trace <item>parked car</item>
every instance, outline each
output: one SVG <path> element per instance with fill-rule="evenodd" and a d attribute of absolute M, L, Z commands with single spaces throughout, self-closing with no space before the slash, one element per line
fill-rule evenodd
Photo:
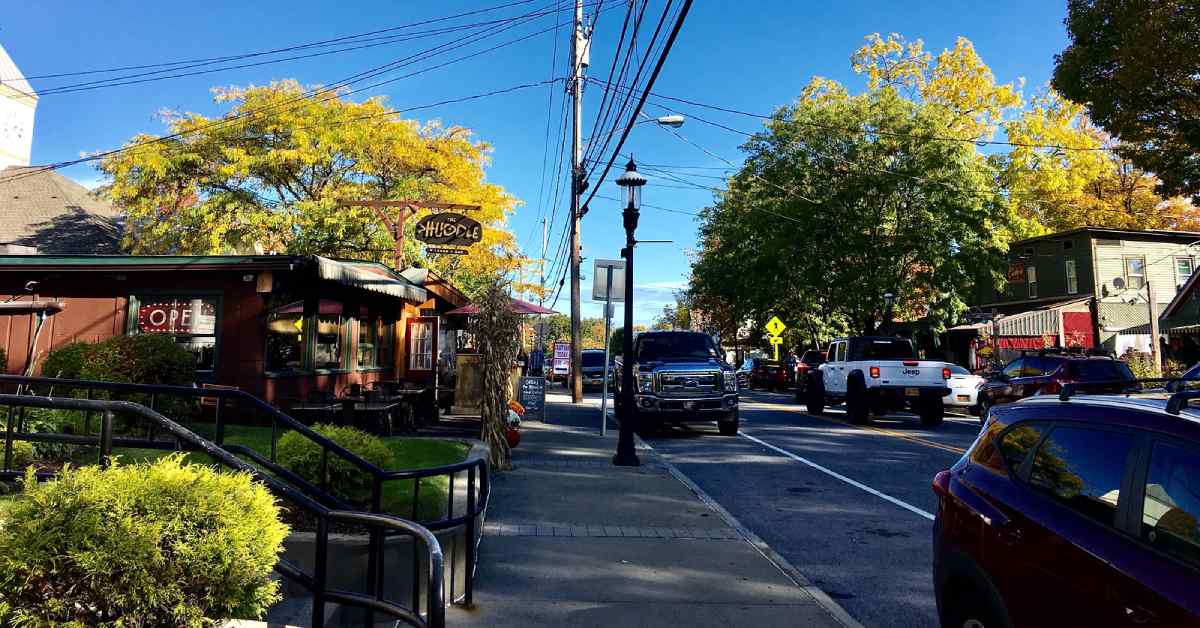
<path fill-rule="evenodd" d="M 1024 355 L 1011 361 L 999 372 L 993 374 L 979 392 L 978 401 L 981 418 L 993 406 L 1007 403 L 1038 394 L 1057 394 L 1065 383 L 1076 384 L 1077 391 L 1100 393 L 1116 393 L 1126 389 L 1135 378 L 1129 367 L 1123 362 L 1107 356 L 1094 356 L 1078 353 L 1062 353 L 1050 351 L 1040 351 L 1035 354 Z"/>
<path fill-rule="evenodd" d="M 967 409 L 970 413 L 977 413 L 979 409 L 977 404 L 979 389 L 986 383 L 986 379 L 981 376 L 973 374 L 964 367 L 953 364 L 949 364 L 951 378 L 946 381 L 950 388 L 950 393 L 943 398 L 943 405 Z"/>
<path fill-rule="evenodd" d="M 844 402 L 849 420 L 855 424 L 866 424 L 872 413 L 881 414 L 907 406 L 920 416 L 922 425 L 931 426 L 940 424 L 944 417 L 943 398 L 951 391 L 946 382 L 950 379 L 950 371 L 946 362 L 918 360 L 910 340 L 891 337 L 852 337 L 837 339 L 830 344 L 828 361 L 809 373 L 805 394 L 807 411 L 819 415 L 827 405 Z"/>
<path fill-rule="evenodd" d="M 748 390 L 758 388 L 777 391 L 787 389 L 790 385 L 790 379 L 787 369 L 783 363 L 771 360 L 757 360 L 749 376 Z"/>
<path fill-rule="evenodd" d="M 582 384 L 585 389 L 594 389 L 598 390 L 602 388 L 605 376 L 604 362 L 605 352 L 603 349 L 586 349 L 581 352 L 581 368 Z"/>
<path fill-rule="evenodd" d="M 647 431 L 654 431 L 665 423 L 716 422 L 721 435 L 736 436 L 739 427 L 738 396 L 735 371 L 724 360 L 712 338 L 706 334 L 686 331 L 649 331 L 638 334 L 634 341 L 632 357 L 637 388 L 634 392 L 634 406 L 631 410 L 636 416 L 636 426 Z M 620 394 L 621 378 L 614 378 L 618 416 L 624 415 L 624 396 Z"/>
<path fill-rule="evenodd" d="M 795 364 L 795 376 L 794 376 L 796 400 L 800 403 L 804 401 L 805 384 L 811 371 L 817 368 L 826 361 L 826 352 L 817 350 L 810 350 L 805 352 Z"/>
<path fill-rule="evenodd" d="M 1114 628 L 1141 626 L 1200 626 L 1200 460 L 1200 411 L 1181 402 L 1199 393 L 1190 390 L 1168 400 L 1168 394 L 1075 396 L 1064 402 L 1059 395 L 1043 395 L 992 408 L 979 438 L 954 466 L 935 475 L 932 486 L 939 503 L 933 527 L 933 575 L 941 626 L 1102 626 Z"/>
<path fill-rule="evenodd" d="M 749 389 L 751 374 L 756 364 L 762 361 L 764 358 L 749 357 L 744 359 L 741 364 L 735 372 L 737 384 L 740 389 Z"/>

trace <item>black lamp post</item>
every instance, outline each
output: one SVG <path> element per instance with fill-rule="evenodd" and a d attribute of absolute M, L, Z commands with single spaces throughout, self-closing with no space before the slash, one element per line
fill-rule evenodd
<path fill-rule="evenodd" d="M 636 416 L 636 389 L 637 383 L 633 369 L 633 264 L 635 240 L 634 234 L 638 225 L 641 188 L 648 180 L 637 171 L 635 163 L 631 157 L 624 172 L 615 182 L 622 188 L 625 207 L 622 213 L 626 237 L 626 246 L 621 252 L 626 261 L 624 291 L 624 325 L 621 391 L 623 412 L 619 418 L 620 424 L 617 450 L 612 463 L 618 466 L 637 466 L 641 463 L 636 455 L 633 438 Z"/>
<path fill-rule="evenodd" d="M 889 291 L 884 294 L 885 308 L 883 314 L 883 321 L 881 327 L 881 332 L 891 333 L 893 310 L 893 308 L 895 297 L 893 293 Z"/>

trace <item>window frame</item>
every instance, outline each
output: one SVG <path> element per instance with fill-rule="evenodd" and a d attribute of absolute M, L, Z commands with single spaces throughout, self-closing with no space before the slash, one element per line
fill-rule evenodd
<path fill-rule="evenodd" d="M 354 318 L 355 323 L 352 335 L 356 338 L 353 353 L 353 369 L 359 372 L 370 372 L 383 370 L 379 362 L 379 346 L 381 318 L 378 314 L 368 311 L 364 317 L 360 311 L 359 316 Z M 371 346 L 371 363 L 362 365 L 362 351 L 365 346 Z M 363 331 L 369 331 L 369 342 L 363 342 Z"/>
<path fill-rule="evenodd" d="M 1066 280 L 1066 286 L 1067 294 L 1078 294 L 1078 282 L 1077 265 L 1076 260 L 1071 259 L 1069 260 L 1065 260 L 1064 269 Z"/>
<path fill-rule="evenodd" d="M 1142 548 L 1173 563 L 1180 568 L 1195 572 L 1200 571 L 1200 566 L 1185 561 L 1145 541 L 1141 535 L 1141 525 L 1144 512 L 1145 489 L 1154 445 L 1160 443 L 1181 448 L 1193 452 L 1200 452 L 1200 443 L 1164 434 L 1147 434 L 1143 433 L 1138 435 L 1140 439 L 1138 455 L 1129 476 L 1131 485 L 1129 514 L 1124 522 L 1126 533 Z"/>
<path fill-rule="evenodd" d="M 1142 493 L 1145 489 L 1138 489 L 1135 483 L 1137 470 L 1148 460 L 1146 450 L 1146 436 L 1137 430 L 1118 425 L 1092 423 L 1084 421 L 1047 419 L 1044 423 L 1047 427 L 1038 442 L 1027 454 L 1014 477 L 1026 491 L 1084 521 L 1108 530 L 1119 532 L 1127 536 L 1137 537 L 1137 531 L 1130 526 L 1135 510 L 1140 521 Z M 1060 427 L 1065 428 L 1121 433 L 1131 437 L 1131 446 L 1121 478 L 1118 501 L 1112 525 L 1108 525 L 1087 516 L 1033 485 L 1030 480 L 1034 460 L 1048 438 Z M 1012 424 L 1016 425 L 1034 420 Z"/>
<path fill-rule="evenodd" d="M 1026 274 L 1026 280 L 1028 299 L 1038 298 L 1038 290 L 1037 269 L 1037 265 L 1027 265 L 1025 270 Z"/>
<path fill-rule="evenodd" d="M 323 299 L 327 301 L 334 301 L 341 305 L 341 311 L 338 315 L 339 323 L 338 337 L 339 345 L 338 366 L 334 367 L 317 364 L 317 351 L 320 320 L 322 316 L 320 312 L 320 300 L 318 300 L 316 311 L 310 315 L 306 314 L 306 326 L 311 319 L 312 332 L 306 338 L 306 360 L 310 368 L 310 374 L 332 374 L 345 373 L 353 371 L 353 363 L 356 357 L 350 350 L 350 328 L 355 327 L 348 323 L 355 318 L 347 315 L 347 310 L 351 307 L 347 302 L 335 299 Z"/>
<path fill-rule="evenodd" d="M 215 377 L 220 368 L 224 292 L 216 290 L 150 290 L 148 291 L 131 291 L 126 298 L 126 313 L 125 330 L 126 335 L 134 335 L 144 333 L 138 330 L 137 311 L 146 298 L 171 298 L 176 299 L 182 297 L 214 300 L 214 333 L 210 335 L 214 339 L 213 358 L 213 368 L 209 370 L 196 370 L 197 377 L 208 380 Z M 209 337 L 209 334 L 163 334 L 173 338 L 180 337 Z"/>
<path fill-rule="evenodd" d="M 1176 290 L 1178 291 L 1190 278 L 1196 271 L 1196 261 L 1194 257 L 1188 256 L 1177 256 L 1173 258 L 1174 264 L 1174 270 L 1176 282 Z M 1187 262 L 1190 268 L 1190 272 L 1186 277 L 1181 277 L 1179 271 L 1179 266 L 1180 262 Z"/>
<path fill-rule="evenodd" d="M 438 354 L 437 337 L 438 317 L 410 317 L 405 320 L 405 372 L 428 373 L 436 373 Z M 416 368 L 412 366 L 414 354 L 412 345 L 413 339 L 412 332 L 414 325 L 425 325 L 429 325 L 430 368 Z"/>
<path fill-rule="evenodd" d="M 1145 287 L 1148 271 L 1146 263 L 1146 257 L 1143 255 L 1123 255 L 1123 268 L 1126 285 L 1126 289 L 1135 290 L 1140 290 Z M 1141 261 L 1141 275 L 1134 275 L 1130 273 L 1130 261 Z M 1141 283 L 1134 288 L 1131 277 L 1140 277 Z"/>
<path fill-rule="evenodd" d="M 269 333 L 266 328 L 266 324 L 273 311 L 286 306 L 287 304 L 264 311 L 261 319 L 263 326 L 263 376 L 267 378 L 280 378 L 306 376 L 314 374 L 313 363 L 315 348 L 315 318 L 308 313 L 308 305 L 304 302 L 300 315 L 302 323 L 301 336 L 301 365 L 298 369 L 286 370 L 272 370 L 267 367 L 267 357 L 269 353 L 267 346 Z"/>

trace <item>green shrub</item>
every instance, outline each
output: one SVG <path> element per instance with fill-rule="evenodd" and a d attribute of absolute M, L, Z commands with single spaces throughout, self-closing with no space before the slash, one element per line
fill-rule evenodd
<path fill-rule="evenodd" d="M 116 336 L 92 345 L 87 353 L 86 360 L 80 372 L 83 379 L 150 384 L 189 385 L 195 381 L 195 358 L 190 352 L 167 336 L 151 334 L 140 334 L 128 336 Z"/>
<path fill-rule="evenodd" d="M 1126 362 L 1136 379 L 1154 378 L 1159 376 L 1155 368 L 1150 354 L 1136 351 L 1130 347 L 1120 358 Z"/>
<path fill-rule="evenodd" d="M 315 485 L 321 485 L 322 448 L 299 432 L 289 431 L 280 438 L 277 444 L 277 461 L 283 466 L 288 468 Z M 313 430 L 380 468 L 387 469 L 392 463 L 392 452 L 382 439 L 352 427 L 319 424 L 313 426 Z M 328 458 L 327 470 L 330 490 L 336 495 L 354 504 L 365 504 L 370 501 L 373 487 L 371 476 L 350 462 L 331 454 Z"/>
<path fill-rule="evenodd" d="M 43 376 L 70 379 L 77 379 L 81 377 L 82 371 L 91 350 L 95 345 L 82 342 L 73 342 L 57 348 L 49 352 L 43 361 L 41 372 Z"/>
<path fill-rule="evenodd" d="M 66 468 L 59 479 L 40 484 L 27 474 L 23 497 L 11 505 L 0 533 L 0 607 L 7 607 L 10 624 L 21 626 L 209 626 L 211 620 L 260 617 L 280 598 L 278 584 L 269 578 L 287 532 L 272 494 L 245 473 L 223 473 L 202 465 L 185 465 L 178 455 L 149 464 Z"/>
<path fill-rule="evenodd" d="M 11 469 L 18 470 L 23 469 L 32 463 L 36 458 L 35 449 L 32 443 L 25 441 L 13 441 L 13 455 L 11 463 Z M 0 440 L 0 466 L 3 462 L 3 442 Z"/>

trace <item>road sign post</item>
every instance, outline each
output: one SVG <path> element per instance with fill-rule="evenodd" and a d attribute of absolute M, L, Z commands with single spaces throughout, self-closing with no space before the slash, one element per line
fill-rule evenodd
<path fill-rule="evenodd" d="M 603 260 L 599 259 L 594 262 L 593 281 L 593 300 L 601 300 L 605 301 L 604 317 L 605 321 L 604 354 L 604 377 L 602 385 L 601 426 L 602 437 L 607 435 L 607 404 L 609 379 L 611 319 L 613 301 L 623 301 L 625 261 L 615 260 Z"/>
<path fill-rule="evenodd" d="M 774 361 L 779 362 L 779 346 L 784 342 L 780 335 L 787 327 L 777 316 L 773 316 L 771 320 L 766 324 L 765 328 L 768 334 L 770 344 L 774 347 Z"/>

